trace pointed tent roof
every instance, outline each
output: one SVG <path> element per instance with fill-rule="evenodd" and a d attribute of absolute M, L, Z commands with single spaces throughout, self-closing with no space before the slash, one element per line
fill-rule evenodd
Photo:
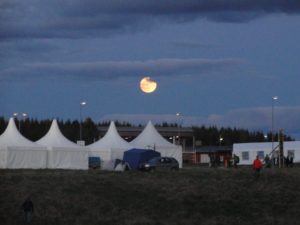
<path fill-rule="evenodd" d="M 14 119 L 15 118 L 10 118 L 9 121 L 8 125 L 6 129 L 0 137 L 0 146 L 5 146 L 24 147 L 40 147 L 40 146 L 24 137 L 19 131 L 16 126 Z"/>
<path fill-rule="evenodd" d="M 69 140 L 62 134 L 60 130 L 56 119 L 54 119 L 49 130 L 46 135 L 36 142 L 37 143 L 43 146 L 50 147 L 58 147 L 75 148 L 79 148 L 81 147 L 74 143 Z"/>
<path fill-rule="evenodd" d="M 130 142 L 133 146 L 140 148 L 157 147 L 170 148 L 179 147 L 169 142 L 162 136 L 160 134 L 156 129 L 150 120 L 143 130 L 135 139 Z"/>
<path fill-rule="evenodd" d="M 111 121 L 108 130 L 105 135 L 101 139 L 94 143 L 88 146 L 89 147 L 92 149 L 106 148 L 115 149 L 128 149 L 132 148 L 132 146 L 120 136 L 116 128 L 114 121 Z"/>

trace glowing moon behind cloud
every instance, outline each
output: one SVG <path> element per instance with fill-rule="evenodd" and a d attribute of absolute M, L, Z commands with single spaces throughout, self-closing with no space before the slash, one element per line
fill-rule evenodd
<path fill-rule="evenodd" d="M 143 92 L 147 93 L 151 93 L 155 91 L 157 87 L 157 83 L 149 77 L 144 77 L 140 82 L 140 88 Z"/>

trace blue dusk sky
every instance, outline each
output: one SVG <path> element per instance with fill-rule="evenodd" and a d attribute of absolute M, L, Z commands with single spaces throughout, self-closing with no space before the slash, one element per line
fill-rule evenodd
<path fill-rule="evenodd" d="M 288 135 L 300 136 L 300 0 L 164 0 L 160 1 L 144 0 L 0 0 L 0 115 L 9 118 L 15 112 L 27 112 L 30 118 L 45 119 L 79 119 L 81 102 L 86 100 L 87 104 L 82 109 L 82 117 L 90 117 L 96 122 L 110 119 L 135 123 L 144 123 L 151 119 L 154 123 L 165 122 L 179 122 L 175 114 L 180 113 L 179 121 L 184 126 L 197 125 L 211 125 L 242 128 L 267 132 L 271 130 L 272 116 L 272 96 L 279 96 L 278 100 L 274 101 L 274 129 L 283 128 Z M 139 82 L 145 76 L 149 76 L 159 84 L 157 90 L 150 94 L 143 93 L 139 88 Z"/>

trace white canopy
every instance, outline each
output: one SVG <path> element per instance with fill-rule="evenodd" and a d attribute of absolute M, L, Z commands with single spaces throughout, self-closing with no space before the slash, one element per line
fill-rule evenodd
<path fill-rule="evenodd" d="M 88 169 L 88 149 L 80 146 L 74 143 L 69 140 L 62 134 L 60 130 L 56 119 L 54 119 L 50 128 L 47 134 L 39 140 L 36 143 L 41 145 L 47 147 L 48 151 L 48 168 L 72 169 Z"/>
<path fill-rule="evenodd" d="M 46 135 L 36 142 L 37 143 L 44 146 L 51 147 L 70 148 L 75 148 L 77 149 L 81 147 L 73 142 L 72 142 L 63 135 L 60 130 L 56 119 L 54 119 L 49 130 Z"/>
<path fill-rule="evenodd" d="M 15 123 L 13 118 L 10 118 L 7 128 L 4 132 L 0 137 L 0 168 L 32 168 L 30 169 L 46 168 L 47 164 L 47 149 L 29 140 L 22 136 L 16 127 Z"/>
<path fill-rule="evenodd" d="M 163 137 L 161 136 L 154 126 L 150 120 L 147 125 L 141 133 L 133 140 L 129 143 L 134 147 L 137 148 L 148 149 L 152 149 L 161 153 L 162 156 L 166 156 L 173 157 L 178 160 L 180 168 L 182 168 L 182 147 L 177 145 L 175 145 L 169 142 Z"/>
<path fill-rule="evenodd" d="M 122 159 L 124 151 L 128 150 L 132 148 L 132 146 L 120 136 L 116 128 L 114 121 L 111 121 L 108 130 L 104 136 L 104 137 L 99 140 L 96 142 L 88 146 L 90 149 L 90 156 L 99 156 L 103 161 L 118 159 Z"/>

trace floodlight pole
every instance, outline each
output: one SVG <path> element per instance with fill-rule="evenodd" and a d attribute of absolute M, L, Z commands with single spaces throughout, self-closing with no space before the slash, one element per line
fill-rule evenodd
<path fill-rule="evenodd" d="M 79 121 L 80 129 L 80 140 L 82 140 L 82 108 L 85 104 L 86 106 L 86 102 L 82 101 L 84 102 L 80 102 L 80 123 Z"/>
<path fill-rule="evenodd" d="M 272 99 L 272 127 L 271 131 L 272 145 L 272 152 L 274 148 L 274 133 L 273 135 L 274 131 L 274 104 L 275 100 L 278 100 L 278 96 L 273 96 Z"/>
<path fill-rule="evenodd" d="M 13 116 L 15 119 L 19 119 L 18 118 L 18 113 L 16 111 L 14 114 L 13 112 Z M 18 120 L 18 129 L 20 132 L 20 121 Z"/>
<path fill-rule="evenodd" d="M 223 139 L 224 140 L 222 136 L 220 136 L 219 139 L 219 144 L 221 147 L 222 144 Z"/>
<path fill-rule="evenodd" d="M 178 144 L 180 144 L 180 125 L 179 127 L 180 119 L 180 113 L 178 112 L 176 113 L 177 121 L 177 130 L 178 128 L 177 132 L 178 140 Z"/>
<path fill-rule="evenodd" d="M 18 119 L 18 129 L 21 134 L 21 123 L 22 119 L 26 118 L 28 114 L 23 112 L 24 113 L 19 113 L 15 112 L 14 114 L 13 112 L 13 117 Z M 17 117 L 20 116 L 20 118 Z"/>
<path fill-rule="evenodd" d="M 24 119 L 26 118 L 28 114 L 26 113 L 22 113 L 22 120 L 26 120 Z M 20 119 L 19 128 L 20 133 L 21 131 L 21 121 Z"/>

